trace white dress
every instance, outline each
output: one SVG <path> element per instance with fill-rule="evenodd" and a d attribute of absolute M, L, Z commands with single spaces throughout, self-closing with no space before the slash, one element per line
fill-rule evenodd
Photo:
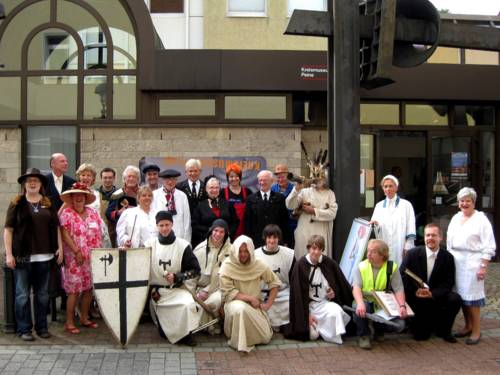
<path fill-rule="evenodd" d="M 191 219 L 188 199 L 185 193 L 175 188 L 174 195 L 174 201 L 177 214 L 173 216 L 173 230 L 177 238 L 181 238 L 191 243 L 192 228 L 191 227 Z M 166 199 L 163 187 L 153 191 L 153 201 L 151 206 L 152 210 L 155 214 L 160 211 L 166 210 Z"/>
<path fill-rule="evenodd" d="M 415 216 L 413 208 L 410 202 L 396 195 L 393 199 L 386 198 L 376 204 L 371 220 L 378 222 L 378 230 L 377 237 L 387 243 L 389 247 L 389 259 L 394 261 L 398 265 L 402 264 L 404 249 L 410 249 L 414 247 L 414 240 L 416 239 Z"/>
<path fill-rule="evenodd" d="M 447 248 L 454 257 L 456 269 L 456 285 L 457 293 L 461 296 L 464 301 L 474 301 L 485 298 L 484 285 L 484 280 L 478 280 L 476 274 L 479 269 L 482 258 L 490 261 L 495 254 L 496 246 L 491 223 L 483 212 L 476 211 L 468 220 L 461 224 L 463 213 L 459 212 L 453 216 L 448 228 L 447 237 Z"/>
<path fill-rule="evenodd" d="M 350 318 L 337 303 L 328 300 L 327 296 L 327 292 L 330 287 L 320 268 L 311 267 L 309 278 L 313 277 L 309 287 L 309 297 L 311 301 L 309 304 L 309 313 L 316 318 L 317 324 L 315 329 L 311 328 L 311 339 L 318 339 L 318 334 L 322 337 L 324 341 L 340 344 L 342 344 L 342 340 L 341 335 L 346 333 L 345 327 L 350 320 Z M 309 262 L 309 254 L 306 257 Z M 314 277 L 312 275 L 314 271 Z"/>
<path fill-rule="evenodd" d="M 322 235 L 325 239 L 325 247 L 328 256 L 332 257 L 332 238 L 333 222 L 336 216 L 338 207 L 334 193 L 331 189 L 321 190 L 311 187 L 302 189 L 298 193 L 294 187 L 286 199 L 286 205 L 288 209 L 293 210 L 298 207 L 303 203 L 310 203 L 315 211 L 314 215 L 307 214 L 303 211 L 300 215 L 295 233 L 295 254 L 298 259 L 307 254 L 307 242 L 312 235 Z"/>
<path fill-rule="evenodd" d="M 153 320 L 158 322 L 170 342 L 175 343 L 187 335 L 193 330 L 198 328 L 202 312 L 202 308 L 195 302 L 191 294 L 188 290 L 181 288 L 167 288 L 158 288 L 160 298 L 157 302 L 151 301 L 154 315 Z M 185 240 L 178 238 L 170 245 L 164 245 L 160 244 L 157 238 L 152 238 L 146 241 L 145 246 L 152 247 L 151 280 L 151 285 L 169 286 L 164 276 L 166 272 L 170 272 L 177 273 L 181 271 L 181 267 L 184 251 L 190 244 Z"/>
<path fill-rule="evenodd" d="M 278 251 L 274 252 L 274 253 L 266 251 L 261 247 L 255 250 L 255 258 L 263 261 L 278 277 L 282 283 L 281 287 L 279 289 L 276 297 L 271 308 L 266 312 L 271 322 L 272 327 L 276 329 L 281 326 L 289 323 L 289 309 L 290 287 L 289 274 L 295 259 L 293 250 L 283 246 L 279 246 Z M 268 285 L 266 283 L 262 283 L 262 299 L 263 301 L 267 300 L 269 289 Z"/>
<path fill-rule="evenodd" d="M 131 245 L 132 248 L 143 247 L 145 242 L 150 238 L 157 236 L 157 228 L 155 218 L 155 213 L 151 208 L 149 214 L 144 211 L 139 207 L 134 207 L 124 211 L 120 216 L 116 226 L 117 238 L 117 242 L 118 246 L 122 246 L 126 241 L 131 239 L 132 244 Z"/>

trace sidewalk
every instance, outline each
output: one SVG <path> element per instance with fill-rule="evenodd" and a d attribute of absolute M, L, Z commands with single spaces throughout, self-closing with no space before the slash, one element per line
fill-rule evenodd
<path fill-rule="evenodd" d="M 49 340 L 38 339 L 32 343 L 25 343 L 16 336 L 0 333 L 0 371 L 1 375 L 18 374 L 175 374 L 183 375 L 202 374 L 329 374 L 333 373 L 354 374 L 417 373 L 444 374 L 449 373 L 467 373 L 500 374 L 500 264 L 492 264 L 487 280 L 488 305 L 482 310 L 482 326 L 483 338 L 478 346 L 466 346 L 462 340 L 456 344 L 449 344 L 437 338 L 424 342 L 416 342 L 407 335 L 389 335 L 385 342 L 377 344 L 371 352 L 358 349 L 356 338 L 348 336 L 342 346 L 325 343 L 321 341 L 303 343 L 284 339 L 281 335 L 276 335 L 268 345 L 258 346 L 256 350 L 249 354 L 238 353 L 229 348 L 223 336 L 213 337 L 202 334 L 195 335 L 198 344 L 195 348 L 169 344 L 159 337 L 155 328 L 151 323 L 141 324 L 128 347 L 122 350 L 116 343 L 102 321 L 98 330 L 82 329 L 81 335 L 69 335 L 63 331 L 63 316 L 58 316 L 59 322 L 50 323 L 49 329 L 54 336 Z M 0 294 L 0 311 L 3 316 L 3 298 Z M 460 313 L 457 326 L 463 321 Z"/>

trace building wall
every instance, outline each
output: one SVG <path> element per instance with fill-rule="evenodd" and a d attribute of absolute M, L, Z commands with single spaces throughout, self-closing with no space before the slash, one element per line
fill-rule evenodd
<path fill-rule="evenodd" d="M 300 129 L 294 128 L 204 128 L 198 127 L 180 128 L 81 128 L 81 162 L 92 162 L 98 170 L 106 166 L 114 167 L 120 174 L 127 164 L 137 165 L 140 158 L 144 156 L 164 157 L 169 156 L 185 157 L 242 156 L 263 156 L 267 161 L 268 168 L 272 168 L 279 163 L 287 163 L 294 172 L 299 172 L 301 160 L 300 142 L 301 138 Z"/>
<path fill-rule="evenodd" d="M 21 175 L 21 129 L 0 129 L 0 219 L 3 224 L 5 216 L 10 201 L 19 191 L 20 186 L 17 182 L 17 178 Z M 0 252 L 2 255 L 4 251 L 3 242 L 3 234 L 0 240 Z"/>
<path fill-rule="evenodd" d="M 271 49 L 280 50 L 327 50 L 327 38 L 315 37 L 291 36 L 283 35 L 290 19 L 287 14 L 287 0 L 267 0 L 267 17 L 227 17 L 227 1 L 215 0 L 205 0 L 204 13 L 204 48 L 209 49 L 262 49 L 267 50 Z"/>

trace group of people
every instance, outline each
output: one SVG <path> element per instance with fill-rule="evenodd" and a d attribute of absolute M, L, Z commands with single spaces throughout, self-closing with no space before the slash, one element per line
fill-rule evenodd
<path fill-rule="evenodd" d="M 466 337 L 469 345 L 480 341 L 480 307 L 485 306 L 484 283 L 488 266 L 496 247 L 491 225 L 485 215 L 475 209 L 476 192 L 470 188 L 461 189 L 457 197 L 460 211 L 452 220 L 448 229 L 446 248 L 441 246 L 442 232 L 437 224 L 427 224 L 424 233 L 425 246 L 414 247 L 415 219 L 411 204 L 397 195 L 398 179 L 390 174 L 380 181 L 386 198 L 377 204 L 371 220 L 379 239 L 369 240 L 366 259 L 357 266 L 351 286 L 332 256 L 332 227 L 338 208 L 333 191 L 328 188 L 324 172 L 318 169 L 307 181 L 289 182 L 287 165 L 276 165 L 274 173 L 265 170 L 258 173 L 258 191 L 254 192 L 242 185 L 242 169 L 234 163 L 225 170 L 228 184 L 224 190 L 215 175 L 200 181 L 201 163 L 193 158 L 185 164 L 186 180 L 178 183 L 179 172 L 148 163 L 141 168 L 146 182 L 141 186 L 141 169 L 128 165 L 123 172 L 121 189 L 114 186 L 115 170 L 105 167 L 100 174 L 102 185 L 96 190 L 92 189 L 98 173 L 91 164 L 82 164 L 76 172 L 77 182 L 66 176 L 68 162 L 64 154 L 53 154 L 50 161 L 51 173 L 45 176 L 32 167 L 18 179 L 23 191 L 11 201 L 7 214 L 4 233 L 7 266 L 14 270 L 17 333 L 26 341 L 34 341 L 29 294 L 33 287 L 35 330 L 40 338 L 50 338 L 47 323 L 49 284 L 56 263 L 63 263 L 61 284 L 67 296 L 65 332 L 78 335 L 80 328 L 98 328 L 89 313 L 92 297 L 90 254 L 93 248 L 112 246 L 121 248 L 152 247 L 150 310 L 160 334 L 171 342 L 193 343 L 191 332 L 204 323 L 218 320 L 206 329 L 212 334 L 224 332 L 233 348 L 248 352 L 257 344 L 270 342 L 274 331 L 281 331 L 288 337 L 303 340 L 321 339 L 340 344 L 350 321 L 356 324 L 360 347 L 370 349 L 373 338 L 380 339 L 386 329 L 400 331 L 404 329 L 408 303 L 416 314 L 410 321 L 410 328 L 416 340 L 428 339 L 433 332 L 447 341 L 456 342 L 456 337 Z M 372 291 L 393 291 L 399 306 L 399 313 L 390 326 L 379 323 L 369 324 L 368 318 L 379 309 L 372 295 Z M 460 308 L 464 310 L 465 326 L 453 336 L 450 329 Z M 417 275 L 423 281 L 419 285 L 405 270 Z M 352 315 L 343 311 L 345 306 L 355 308 Z M 76 311 L 79 317 L 79 329 L 75 321 Z"/>

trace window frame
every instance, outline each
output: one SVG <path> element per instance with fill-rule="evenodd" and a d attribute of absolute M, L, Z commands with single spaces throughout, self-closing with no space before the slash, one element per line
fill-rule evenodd
<path fill-rule="evenodd" d="M 257 11 L 230 11 L 230 1 L 232 0 L 227 0 L 226 3 L 226 16 L 229 17 L 240 17 L 263 18 L 268 17 L 268 0 L 262 0 L 264 3 L 264 10 L 263 12 Z"/>

